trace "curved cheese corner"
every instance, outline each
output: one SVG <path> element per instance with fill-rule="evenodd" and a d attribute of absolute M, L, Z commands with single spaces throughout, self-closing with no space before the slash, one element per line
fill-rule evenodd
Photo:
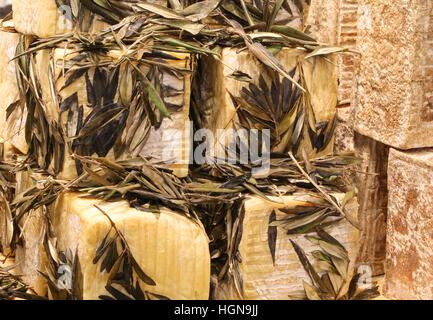
<path fill-rule="evenodd" d="M 63 193 L 57 202 L 53 222 L 58 238 L 58 245 L 60 250 L 69 248 L 74 252 L 77 247 L 83 274 L 83 299 L 97 299 L 99 295 L 106 294 L 105 287 L 108 274 L 99 272 L 99 261 L 96 266 L 92 262 L 97 248 L 108 231 L 110 226 L 108 219 L 94 206 L 96 204 L 109 215 L 119 229 L 125 236 L 135 259 L 144 271 L 148 275 L 156 282 L 156 286 L 149 286 L 142 284 L 142 288 L 154 293 L 163 295 L 173 299 L 208 299 L 210 282 L 210 257 L 207 236 L 200 226 L 183 216 L 163 208 L 159 214 L 144 212 L 131 208 L 126 201 L 110 202 L 103 202 L 99 200 L 80 198 L 81 193 Z"/>

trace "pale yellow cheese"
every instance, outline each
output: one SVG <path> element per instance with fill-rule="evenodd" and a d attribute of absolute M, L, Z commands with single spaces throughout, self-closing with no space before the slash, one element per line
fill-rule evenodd
<path fill-rule="evenodd" d="M 245 300 L 287 300 L 289 293 L 299 290 L 303 290 L 303 280 L 312 283 L 304 270 L 289 240 L 295 241 L 305 252 L 309 260 L 318 271 L 316 260 L 310 253 L 320 248 L 306 239 L 304 234 L 298 235 L 287 235 L 283 227 L 278 227 L 275 255 L 275 266 L 273 262 L 268 243 L 268 233 L 269 217 L 272 211 L 276 210 L 276 219 L 278 220 L 289 217 L 284 213 L 278 210 L 282 205 L 273 205 L 257 197 L 252 197 L 245 202 L 245 213 L 243 224 L 242 237 L 239 246 L 239 253 L 242 260 L 239 264 L 240 273 L 243 281 L 242 295 Z M 344 220 L 335 225 L 325 228 L 327 232 L 339 241 L 347 249 L 350 262 L 348 270 L 349 278 L 352 274 L 353 266 L 358 250 L 358 230 Z M 216 299 L 241 299 L 233 281 L 226 283 L 222 282 L 215 295 Z M 276 197 L 269 198 L 292 207 L 296 201 L 298 206 L 308 206 L 309 204 L 303 200 L 301 196 L 283 196 L 282 198 Z M 352 199 L 346 208 L 352 215 L 356 216 L 357 209 L 356 200 Z M 342 201 L 343 194 L 335 195 Z"/>
<path fill-rule="evenodd" d="M 108 277 L 105 270 L 102 274 L 99 269 L 102 258 L 96 265 L 92 263 L 97 248 L 108 231 L 110 224 L 108 219 L 93 205 L 97 205 L 108 214 L 125 237 L 134 257 L 145 273 L 156 282 L 156 286 L 141 285 L 142 289 L 174 299 L 208 299 L 210 286 L 210 257 L 207 237 L 202 227 L 182 215 L 173 212 L 167 209 L 161 209 L 159 214 L 132 209 L 126 201 L 106 202 L 95 199 L 82 198 L 83 194 L 79 193 L 63 192 L 50 211 L 50 215 L 57 242 L 57 249 L 64 251 L 70 248 L 74 253 L 77 249 L 83 276 L 83 299 L 98 299 L 98 295 L 109 294 L 105 289 Z M 47 291 L 45 281 L 36 270 L 44 271 L 46 263 L 41 236 L 42 223 L 41 217 L 31 216 L 24 234 L 25 246 L 17 248 L 17 261 L 21 261 L 20 270 L 28 284 L 35 288 L 38 293 L 43 294 Z"/>
<path fill-rule="evenodd" d="M 161 69 L 161 84 L 170 86 L 180 91 L 178 95 L 167 97 L 162 97 L 166 103 L 180 104 L 180 108 L 175 111 L 170 112 L 171 119 L 164 118 L 159 129 L 151 128 L 149 136 L 140 154 L 158 162 L 173 170 L 174 174 L 180 177 L 187 177 L 188 171 L 190 144 L 190 131 L 191 127 L 189 118 L 191 75 L 186 75 L 179 78 Z M 50 54 L 54 55 L 54 78 L 58 79 L 55 85 L 57 90 L 63 87 L 70 74 L 58 77 L 61 72 L 63 63 L 74 57 L 69 50 L 57 49 L 52 53 L 47 50 L 39 51 L 36 56 L 37 73 L 41 81 L 42 95 L 47 115 L 49 121 L 58 120 L 59 108 L 53 101 L 50 84 Z M 79 105 L 83 105 L 84 111 L 83 120 L 92 110 L 88 105 L 85 77 L 83 76 L 58 93 L 64 99 L 77 92 Z M 64 169 L 58 176 L 63 179 L 72 179 L 76 177 L 75 161 L 69 156 L 71 152 L 67 151 L 64 164 Z M 171 60 L 168 62 L 174 66 L 184 68 L 190 68 L 190 58 L 189 54 L 169 53 L 181 60 Z M 122 58 L 121 52 L 113 51 L 109 54 L 114 60 Z M 132 157 L 127 150 L 119 159 L 124 159 Z M 92 80 L 95 68 L 89 68 L 89 76 Z M 107 157 L 113 159 L 115 154 L 110 150 Z"/>
<path fill-rule="evenodd" d="M 13 19 L 16 29 L 21 33 L 31 35 L 35 35 L 41 38 L 44 38 L 59 34 L 65 33 L 73 31 L 73 25 L 70 19 L 65 18 L 65 14 L 71 16 L 72 12 L 70 7 L 66 6 L 60 11 L 56 4 L 56 0 L 12 0 Z M 101 21 L 100 18 L 95 18 L 89 30 L 81 30 L 83 31 L 98 32 L 109 26 L 107 23 Z"/>
<path fill-rule="evenodd" d="M 11 115 L 6 124 L 6 110 L 10 104 L 18 100 L 19 96 L 19 92 L 16 79 L 15 65 L 15 61 L 11 61 L 15 56 L 15 52 L 19 41 L 20 35 L 13 31 L 13 25 L 4 22 L 3 26 L 8 28 L 0 29 L 0 69 L 2 70 L 2 74 L 0 78 L 0 91 L 2 94 L 0 101 L 0 136 L 2 140 L 7 142 L 18 150 L 23 153 L 27 153 L 28 147 L 26 142 L 24 133 L 26 109 L 21 106 L 16 107 L 15 111 Z"/>
<path fill-rule="evenodd" d="M 226 144 L 226 141 L 219 141 L 216 133 L 218 129 L 230 129 L 237 120 L 235 108 L 228 92 L 235 96 L 240 96 L 241 88 L 248 87 L 248 83 L 228 77 L 236 71 L 244 72 L 252 78 L 253 83 L 258 84 L 258 79 L 262 75 L 268 83 L 271 76 L 265 70 L 265 66 L 246 50 L 238 53 L 236 49 L 224 48 L 221 53 L 221 60 L 210 57 L 203 57 L 203 80 L 201 87 L 202 103 L 204 107 L 204 127 L 211 130 L 214 134 L 216 144 Z M 275 57 L 288 72 L 299 63 L 301 64 L 306 82 L 305 86 L 311 96 L 311 102 L 317 122 L 331 120 L 336 111 L 338 88 L 338 70 L 333 62 L 334 58 L 328 55 L 326 60 L 322 57 L 303 58 L 308 54 L 305 50 L 287 48 L 283 48 Z M 333 137 L 327 148 L 318 153 L 314 152 L 308 139 L 305 128 L 301 144 L 309 157 L 325 155 L 333 151 Z"/>

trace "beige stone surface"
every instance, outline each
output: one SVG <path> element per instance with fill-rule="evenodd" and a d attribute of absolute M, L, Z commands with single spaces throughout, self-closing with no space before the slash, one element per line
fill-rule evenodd
<path fill-rule="evenodd" d="M 414 1 L 394 0 L 375 1 L 371 0 L 360 0 L 359 5 L 358 32 L 358 48 L 362 55 L 357 76 L 355 104 L 355 129 L 360 133 L 383 143 L 397 148 L 404 149 L 433 146 L 432 124 L 433 118 L 433 63 L 431 59 L 433 48 L 433 5 L 431 1 L 419 0 Z"/>
<path fill-rule="evenodd" d="M 433 270 L 432 266 L 433 262 L 433 221 L 432 217 L 433 199 L 433 149 L 425 149 L 406 151 L 399 151 L 391 148 L 389 155 L 388 176 L 389 196 L 388 209 L 386 268 L 384 288 L 384 295 L 389 298 L 396 299 L 433 299 Z"/>
<path fill-rule="evenodd" d="M 302 195 L 292 195 L 294 196 L 271 197 L 272 201 L 283 202 L 283 206 L 268 203 L 257 197 L 252 197 L 245 202 L 245 215 L 243 221 L 242 238 L 239 245 L 239 253 L 242 260 L 239 264 L 239 267 L 243 282 L 243 298 L 247 300 L 287 300 L 289 293 L 298 290 L 303 290 L 302 279 L 310 284 L 310 279 L 301 264 L 291 244 L 290 239 L 296 242 L 305 252 L 317 270 L 319 270 L 316 261 L 310 253 L 318 248 L 307 240 L 304 235 L 287 235 L 283 227 L 278 227 L 274 265 L 268 244 L 268 232 L 269 217 L 272 211 L 276 210 L 276 220 L 287 218 L 286 214 L 277 209 L 284 207 L 288 208 L 293 207 L 311 206 L 311 203 L 304 201 Z M 349 278 L 358 252 L 358 230 L 345 220 L 341 220 L 337 225 L 324 229 L 344 245 L 348 252 L 351 262 L 349 266 Z M 221 295 L 226 299 L 239 299 L 235 289 L 224 287 Z M 356 217 L 356 198 L 345 207 Z M 335 195 L 341 201 L 344 194 Z"/>

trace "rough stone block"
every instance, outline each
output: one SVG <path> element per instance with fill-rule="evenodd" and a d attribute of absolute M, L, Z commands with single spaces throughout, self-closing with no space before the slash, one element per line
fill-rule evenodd
<path fill-rule="evenodd" d="M 389 154 L 388 177 L 389 194 L 388 207 L 387 240 L 386 271 L 385 275 L 384 294 L 387 298 L 400 299 L 433 299 L 433 251 L 432 247 L 433 239 L 433 221 L 432 217 L 433 199 L 433 149 L 425 149 L 406 151 L 398 151 L 392 148 Z"/>
<path fill-rule="evenodd" d="M 427 147 L 433 146 L 433 136 L 431 132 L 433 125 L 433 67 L 431 61 L 433 46 L 432 26 L 433 22 L 433 2 L 424 0 L 408 1 L 383 0 L 385 1 L 359 0 L 358 39 L 357 47 L 362 55 L 357 76 L 355 104 L 355 130 L 362 134 L 395 148 L 404 149 Z"/>

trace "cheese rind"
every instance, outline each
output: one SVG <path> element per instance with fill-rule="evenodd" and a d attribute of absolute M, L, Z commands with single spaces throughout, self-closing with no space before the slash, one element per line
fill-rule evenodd
<path fill-rule="evenodd" d="M 154 293 L 163 295 L 173 299 L 207 299 L 209 294 L 210 272 L 210 259 L 207 238 L 203 230 L 198 225 L 181 215 L 164 209 L 158 214 L 143 212 L 130 208 L 126 201 L 111 202 L 109 203 L 98 200 L 81 198 L 79 193 L 64 193 L 56 203 L 53 224 L 57 234 L 59 250 L 65 250 L 69 248 L 74 252 L 77 247 L 83 274 L 83 299 L 97 299 L 99 295 L 106 293 L 104 288 L 106 284 L 108 275 L 98 271 L 100 261 L 96 266 L 92 262 L 96 249 L 109 229 L 110 224 L 108 220 L 94 205 L 96 204 L 109 215 L 119 229 L 125 236 L 135 259 L 144 271 L 148 275 L 156 282 L 156 286 L 142 285 L 142 288 Z"/>

